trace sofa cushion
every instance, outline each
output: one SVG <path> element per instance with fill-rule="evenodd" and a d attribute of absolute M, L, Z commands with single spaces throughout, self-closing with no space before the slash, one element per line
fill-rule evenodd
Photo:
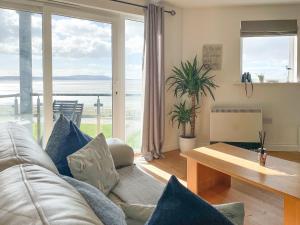
<path fill-rule="evenodd" d="M 113 203 L 119 206 L 120 206 L 121 203 L 124 203 L 119 197 L 112 192 L 110 192 L 107 196 Z"/>
<path fill-rule="evenodd" d="M 69 166 L 71 170 L 72 175 L 77 179 L 88 183 L 96 187 L 100 190 L 106 194 L 108 194 L 113 187 L 117 184 L 119 180 L 119 176 L 115 168 L 113 160 L 104 136 L 101 132 L 95 139 L 94 139 L 81 149 L 67 157 Z"/>
<path fill-rule="evenodd" d="M 219 225 L 234 225 L 227 218 L 216 209 L 208 203 L 190 191 L 185 187 L 177 180 L 175 176 L 172 176 L 169 181 L 161 197 L 158 202 L 157 206 L 153 213 L 151 217 L 146 224 L 149 225 L 196 225 L 200 224 Z"/>
<path fill-rule="evenodd" d="M 237 225 L 243 225 L 244 223 L 244 218 L 245 214 L 244 209 L 244 204 L 239 202 L 234 202 L 236 203 L 231 203 L 216 205 L 213 206 L 219 211 L 234 224 Z"/>
<path fill-rule="evenodd" d="M 116 168 L 120 168 L 128 166 L 133 165 L 134 159 L 134 152 L 132 148 L 119 139 L 115 138 L 110 138 L 106 140 L 113 158 L 114 162 Z"/>
<path fill-rule="evenodd" d="M 8 168 L 0 173 L 0 212 L 1 224 L 17 225 L 22 224 L 34 224 L 69 225 L 80 224 L 85 225 L 103 225 L 103 224 L 94 213 L 82 196 L 69 184 L 51 171 L 36 165 L 22 164 Z"/>
<path fill-rule="evenodd" d="M 70 132 L 70 122 L 61 114 L 59 118 L 54 125 L 53 129 L 46 146 L 46 149 L 45 149 L 47 153 L 55 163 L 61 160 L 59 152 L 60 154 L 59 145 L 60 147 L 62 141 L 67 137 Z"/>
<path fill-rule="evenodd" d="M 71 172 L 67 161 L 67 157 L 80 149 L 86 145 L 90 140 L 91 142 L 91 138 L 86 135 L 79 130 L 75 124 L 71 121 L 70 122 L 70 131 L 66 138 L 62 140 L 58 148 L 59 151 L 55 161 L 54 162 L 60 174 L 73 177 Z"/>
<path fill-rule="evenodd" d="M 118 171 L 120 176 L 120 182 L 115 188 L 108 196 L 113 202 L 121 207 L 127 216 L 132 215 L 133 209 L 140 207 L 138 206 L 149 208 L 153 207 L 152 204 L 156 204 L 161 195 L 163 191 L 164 185 L 154 186 L 154 184 L 158 182 L 147 174 L 143 173 L 139 168 L 135 166 L 131 166 L 131 167 L 119 169 Z M 236 225 L 244 225 L 244 203 L 226 203 L 228 204 L 213 205 L 217 210 L 227 217 L 230 221 Z M 135 218 L 129 216 L 126 220 L 128 225 L 133 224 L 145 224 Z M 147 183 L 150 183 L 147 189 L 147 195 L 143 196 L 142 194 L 145 187 L 143 184 L 144 183 L 143 179 L 147 179 Z M 126 187 L 130 188 L 134 188 L 134 192 L 129 193 Z M 152 199 L 147 197 L 152 195 Z M 133 187 L 129 186 L 133 183 Z M 114 193 L 118 193 L 118 195 Z"/>
<path fill-rule="evenodd" d="M 127 220 L 126 218 L 126 221 L 127 225 L 142 225 L 146 224 L 140 221 L 128 218 Z"/>
<path fill-rule="evenodd" d="M 152 214 L 154 212 L 156 205 L 147 205 L 135 204 L 119 203 L 120 206 L 124 212 L 126 216 L 127 225 L 130 225 L 130 223 L 138 223 L 138 222 L 143 225 L 145 224 Z M 244 204 L 239 202 L 234 202 L 236 203 L 229 203 L 216 205 L 212 205 L 220 212 L 235 225 L 243 225 L 244 223 Z"/>
<path fill-rule="evenodd" d="M 93 186 L 89 184 L 75 179 L 70 177 L 64 176 L 62 178 L 74 187 L 76 188 L 79 193 L 83 196 L 100 220 L 106 225 L 126 225 L 125 216 L 122 210 L 116 205 L 105 195 L 99 190 Z"/>
<path fill-rule="evenodd" d="M 42 148 L 36 143 L 28 129 L 16 123 L 10 122 L 6 123 L 0 124 L 0 172 L 14 165 L 22 164 L 27 163 L 38 165 L 46 168 L 50 170 L 55 173 L 59 173 L 58 172 L 52 160 Z"/>
<path fill-rule="evenodd" d="M 132 164 L 132 166 L 125 167 L 117 170 L 120 177 L 120 181 L 112 191 L 116 195 L 123 201 L 130 204 L 149 204 L 156 205 L 164 189 L 164 185 L 149 175 L 144 172 L 136 166 Z M 147 193 L 144 191 L 147 190 Z"/>
<path fill-rule="evenodd" d="M 124 212 L 126 216 L 127 220 L 131 220 L 142 222 L 140 223 L 145 224 L 152 214 L 154 212 L 156 205 L 149 205 L 133 204 L 121 203 L 120 206 Z"/>

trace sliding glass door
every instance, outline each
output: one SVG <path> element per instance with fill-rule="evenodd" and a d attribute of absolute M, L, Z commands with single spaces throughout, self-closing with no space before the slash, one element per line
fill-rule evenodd
<path fill-rule="evenodd" d="M 59 107 L 72 107 L 75 103 L 74 111 L 77 107 L 76 118 L 77 124 L 84 132 L 93 137 L 102 131 L 106 137 L 112 137 L 112 41 L 112 25 L 109 23 L 100 22 L 63 16 L 52 15 L 52 50 L 53 72 L 53 89 L 54 119 L 58 117 Z"/>
<path fill-rule="evenodd" d="M 42 137 L 43 105 L 42 100 L 43 88 L 42 81 L 43 77 L 42 54 L 42 15 L 35 13 L 5 9 L 0 9 L 0 84 L 0 121 L 16 121 L 22 124 L 32 131 L 35 138 L 41 143 Z"/>
<path fill-rule="evenodd" d="M 54 123 L 62 112 L 76 123 L 84 132 L 93 137 L 102 132 L 107 138 L 114 137 L 122 139 L 136 150 L 140 150 L 141 142 L 142 113 L 143 105 L 143 77 L 142 72 L 143 54 L 144 24 L 135 17 L 130 18 L 124 15 L 99 11 L 71 9 L 66 6 L 60 8 L 59 6 L 23 5 L 12 3 L 12 9 L 0 9 L 0 122 L 7 121 L 14 121 L 25 125 L 39 142 L 45 145 L 53 127 Z M 0 7 L 4 7 L 1 2 Z"/>

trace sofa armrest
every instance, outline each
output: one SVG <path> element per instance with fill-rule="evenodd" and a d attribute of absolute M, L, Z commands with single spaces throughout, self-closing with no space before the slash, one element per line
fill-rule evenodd
<path fill-rule="evenodd" d="M 134 152 L 132 148 L 119 139 L 115 138 L 110 138 L 106 140 L 111 153 L 115 166 L 117 169 L 123 167 L 133 165 L 134 159 Z"/>

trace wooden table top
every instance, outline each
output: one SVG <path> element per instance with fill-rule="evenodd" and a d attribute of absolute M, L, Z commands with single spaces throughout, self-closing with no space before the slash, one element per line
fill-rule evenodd
<path fill-rule="evenodd" d="M 185 153 L 181 153 L 182 156 L 194 160 L 203 165 L 229 175 L 232 177 L 239 179 L 256 186 L 282 195 L 286 195 L 300 200 L 300 164 L 293 162 L 270 156 L 267 157 L 266 166 L 260 166 L 258 162 L 258 154 L 254 152 L 222 143 L 218 143 L 204 147 L 203 147 L 192 150 Z"/>

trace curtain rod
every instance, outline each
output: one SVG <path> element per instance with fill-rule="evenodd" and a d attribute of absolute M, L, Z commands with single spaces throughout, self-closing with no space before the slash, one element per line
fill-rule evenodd
<path fill-rule="evenodd" d="M 110 1 L 115 2 L 129 5 L 133 6 L 147 9 L 148 7 L 144 5 L 137 4 L 124 1 L 120 0 L 112 0 Z M 164 10 L 165 13 L 168 13 L 173 16 L 176 15 L 176 11 L 174 10 Z"/>

